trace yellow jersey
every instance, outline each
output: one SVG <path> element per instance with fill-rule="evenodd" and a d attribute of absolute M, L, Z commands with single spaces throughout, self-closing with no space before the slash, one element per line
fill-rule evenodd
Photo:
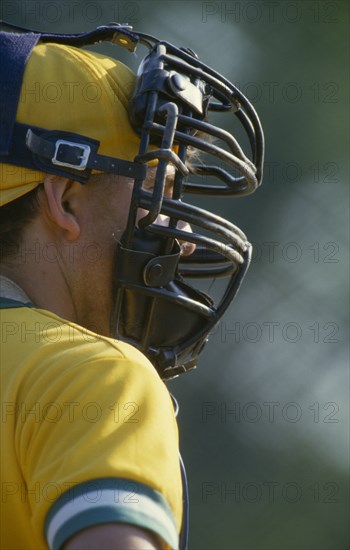
<path fill-rule="evenodd" d="M 72 536 L 82 529 L 99 523 L 118 522 L 128 523 L 150 530 L 163 539 L 170 549 L 177 549 L 182 515 L 182 488 L 178 452 L 178 432 L 171 398 L 164 384 L 149 361 L 138 351 L 128 344 L 98 335 L 49 312 L 1 297 L 1 390 L 2 394 L 1 471 L 2 500 L 1 505 L 1 550 L 35 550 L 48 549 L 57 550 Z"/>

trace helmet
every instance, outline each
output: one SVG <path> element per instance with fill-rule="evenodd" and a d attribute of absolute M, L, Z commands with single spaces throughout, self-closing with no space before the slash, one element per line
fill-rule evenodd
<path fill-rule="evenodd" d="M 83 135 L 14 123 L 6 124 L 8 146 L 1 146 L 1 162 L 20 165 L 75 179 L 83 184 L 87 182 L 93 168 L 103 172 L 124 175 L 134 179 L 133 192 L 126 230 L 117 246 L 115 267 L 114 306 L 112 319 L 113 335 L 141 350 L 151 361 L 163 379 L 173 377 L 196 366 L 198 356 L 212 331 L 237 293 L 250 261 L 251 247 L 244 233 L 229 221 L 186 201 L 189 195 L 241 196 L 251 193 L 261 184 L 264 152 L 264 137 L 257 114 L 248 100 L 231 82 L 199 60 L 194 52 L 133 30 L 130 26 L 113 23 L 82 34 L 63 35 L 32 32 L 16 27 L 25 36 L 31 37 L 29 49 L 39 41 L 65 44 L 77 47 L 108 41 L 134 52 L 142 44 L 148 51 L 139 68 L 129 113 L 130 122 L 140 138 L 139 152 L 132 162 L 98 154 L 99 142 Z M 236 120 L 248 137 L 250 148 L 249 158 L 230 132 L 213 124 L 216 113 L 223 113 L 227 119 Z M 214 298 L 201 289 L 201 280 L 222 278 L 224 285 L 220 296 Z M 147 164 L 156 163 L 154 185 L 151 190 L 144 188 Z M 167 169 L 170 164 L 175 172 L 171 196 L 165 195 Z M 196 251 L 189 256 L 182 256 L 179 241 L 195 243 Z M 185 232 L 178 227 L 179 219 L 192 225 L 192 233 Z M 167 227 L 156 222 L 160 213 L 170 218 Z M 137 211 L 141 208 L 148 212 L 137 222 Z"/>

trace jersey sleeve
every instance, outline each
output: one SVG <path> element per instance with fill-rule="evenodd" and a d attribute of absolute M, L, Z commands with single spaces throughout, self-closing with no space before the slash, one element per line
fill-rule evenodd
<path fill-rule="evenodd" d="M 178 534 L 181 526 L 182 506 L 182 491 L 178 452 L 178 434 L 170 394 L 152 366 L 138 351 L 124 344 L 118 345 L 105 338 L 87 342 L 81 340 L 67 343 L 63 338 L 56 342 L 51 342 L 47 349 L 40 348 L 27 377 L 24 407 L 18 427 L 18 453 L 27 487 L 28 503 L 32 510 L 33 529 L 41 529 L 43 538 L 50 549 L 57 550 L 72 536 L 84 528 L 101 523 L 116 522 L 128 523 L 150 530 L 162 539 L 172 549 L 178 548 Z"/>

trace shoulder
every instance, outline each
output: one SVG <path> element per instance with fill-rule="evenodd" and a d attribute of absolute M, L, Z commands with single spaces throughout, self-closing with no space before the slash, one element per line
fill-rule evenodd
<path fill-rule="evenodd" d="M 75 393 L 81 395 L 85 389 L 90 388 L 87 393 L 99 394 L 105 392 L 130 393 L 130 387 L 134 396 L 144 400 L 147 394 L 150 400 L 156 394 L 159 404 L 159 399 L 169 401 L 168 391 L 152 364 L 140 351 L 126 343 L 99 335 L 92 331 L 63 319 L 48 311 L 34 308 L 22 308 L 15 310 L 2 310 L 8 327 L 5 342 L 6 363 L 10 376 L 20 380 L 21 387 L 26 398 L 35 390 L 55 398 L 55 394 L 66 393 L 67 385 Z"/>
<path fill-rule="evenodd" d="M 21 307 L 14 316 L 14 309 L 4 312 L 12 332 L 6 344 L 7 393 L 16 404 L 16 453 L 31 495 L 37 485 L 57 489 L 57 499 L 49 502 L 44 499 L 33 503 L 33 523 L 41 527 L 46 519 L 48 540 L 63 537 L 62 541 L 73 534 L 68 528 L 78 518 L 84 517 L 84 528 L 95 524 L 98 517 L 106 521 L 131 523 L 153 531 L 172 545 L 181 522 L 182 494 L 178 455 L 178 433 L 171 398 L 165 385 L 149 361 L 137 350 L 128 344 L 103 337 L 45 311 Z"/>

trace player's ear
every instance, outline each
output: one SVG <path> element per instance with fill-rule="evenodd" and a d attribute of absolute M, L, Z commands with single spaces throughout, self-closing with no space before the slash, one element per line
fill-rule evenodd
<path fill-rule="evenodd" d="M 74 241 L 80 236 L 80 226 L 78 217 L 74 207 L 76 200 L 76 196 L 81 186 L 78 182 L 61 177 L 52 175 L 46 175 L 43 186 L 46 200 L 45 209 L 49 221 L 55 225 L 59 230 L 63 231 L 64 238 L 69 241 Z"/>

